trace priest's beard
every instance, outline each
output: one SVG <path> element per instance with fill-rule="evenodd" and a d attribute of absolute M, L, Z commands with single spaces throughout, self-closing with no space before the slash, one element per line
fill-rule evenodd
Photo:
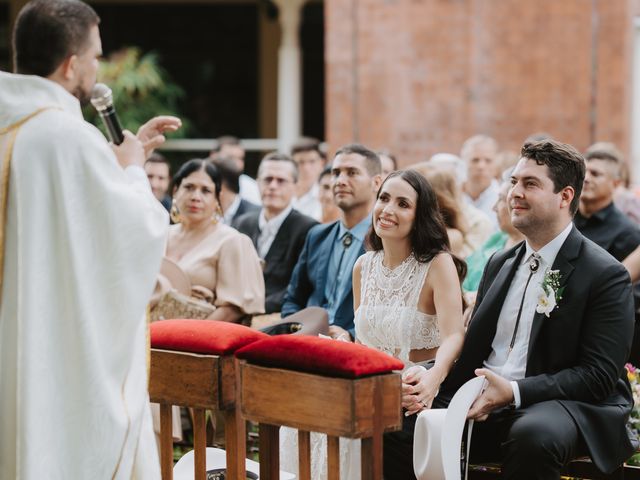
<path fill-rule="evenodd" d="M 90 103 L 91 95 L 91 89 L 87 90 L 82 86 L 82 81 L 73 89 L 72 93 L 79 101 L 82 107 L 86 106 Z"/>

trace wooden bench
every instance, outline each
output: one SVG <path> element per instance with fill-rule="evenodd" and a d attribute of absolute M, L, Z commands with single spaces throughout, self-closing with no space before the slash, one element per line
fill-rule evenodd
<path fill-rule="evenodd" d="M 219 410 L 224 412 L 227 468 L 227 478 L 231 480 L 245 480 L 246 434 L 246 425 L 239 413 L 239 406 L 236 400 L 239 377 L 236 358 L 232 355 L 236 349 L 258 339 L 267 336 L 243 326 L 206 320 L 166 320 L 153 323 L 151 327 L 151 361 L 149 391 L 151 401 L 160 404 L 160 449 L 162 480 L 173 480 L 172 405 L 192 408 L 194 425 L 194 460 L 195 480 L 206 480 L 206 433 L 205 410 Z M 208 349 L 213 353 L 201 353 Z"/>
<path fill-rule="evenodd" d="M 268 344 L 262 352 L 268 352 L 280 343 L 320 344 L 325 341 L 328 349 L 334 348 L 345 351 L 353 349 L 353 355 L 362 355 L 365 350 L 396 360 L 360 345 L 303 336 L 281 336 L 259 341 L 239 351 L 237 356 L 244 359 L 240 364 L 240 401 L 242 417 L 259 423 L 260 478 L 271 479 L 278 478 L 279 466 L 279 427 L 284 426 L 298 429 L 299 465 L 299 480 L 311 480 L 310 432 L 327 433 L 328 467 L 328 480 L 339 480 L 339 437 L 361 438 L 361 466 L 363 479 L 382 480 L 382 436 L 385 431 L 398 430 L 401 426 L 401 378 L 399 373 L 382 373 L 353 378 L 343 378 L 326 374 L 292 370 L 305 368 L 304 361 L 313 358 L 320 366 L 331 355 L 316 351 L 309 353 L 298 363 L 294 354 L 291 360 L 291 366 L 286 368 L 260 365 L 245 355 L 246 351 Z"/>

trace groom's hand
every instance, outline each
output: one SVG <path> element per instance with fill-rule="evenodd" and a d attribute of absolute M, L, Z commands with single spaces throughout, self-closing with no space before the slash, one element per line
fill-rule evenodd
<path fill-rule="evenodd" d="M 484 375 L 487 382 L 483 391 L 475 401 L 468 412 L 467 418 L 479 421 L 484 421 L 492 411 L 508 405 L 512 403 L 514 399 L 512 386 L 509 381 L 487 369 L 475 369 L 475 373 L 478 377 Z"/>

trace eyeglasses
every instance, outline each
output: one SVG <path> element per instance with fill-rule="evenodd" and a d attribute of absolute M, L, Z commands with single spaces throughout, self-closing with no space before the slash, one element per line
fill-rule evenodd
<path fill-rule="evenodd" d="M 284 178 L 275 177 L 271 176 L 266 176 L 268 177 L 263 177 L 258 179 L 259 182 L 265 186 L 271 185 L 270 184 L 274 181 L 276 182 L 277 186 L 282 186 L 287 184 L 291 182 L 292 181 Z"/>

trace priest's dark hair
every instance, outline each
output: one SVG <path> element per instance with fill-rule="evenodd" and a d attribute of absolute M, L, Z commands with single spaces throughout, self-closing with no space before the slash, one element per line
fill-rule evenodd
<path fill-rule="evenodd" d="M 221 176 L 216 165 L 209 161 L 204 159 L 191 159 L 183 164 L 178 170 L 176 174 L 173 176 L 170 189 L 171 192 L 175 192 L 180 186 L 184 179 L 193 173 L 202 170 L 210 177 L 215 186 L 215 196 L 219 203 L 219 199 L 221 184 Z"/>
<path fill-rule="evenodd" d="M 410 233 L 410 241 L 413 254 L 418 262 L 429 262 L 439 253 L 446 252 L 451 254 L 461 282 L 466 275 L 467 270 L 466 263 L 451 253 L 449 240 L 445 224 L 439 208 L 436 195 L 432 187 L 423 175 L 414 170 L 409 169 L 392 172 L 385 180 L 378 191 L 376 200 L 380 197 L 385 185 L 389 180 L 399 177 L 410 185 L 417 192 L 417 199 L 415 209 L 415 218 Z M 375 231 L 373 223 L 369 230 L 367 238 L 367 245 L 371 250 L 378 251 L 383 249 L 382 241 Z"/>
<path fill-rule="evenodd" d="M 79 0 L 32 0 L 23 7 L 16 20 L 13 36 L 14 66 L 17 73 L 46 77 L 50 75 L 70 56 L 84 52 L 89 45 L 89 37 L 91 28 L 100 23 L 100 19 L 92 7 Z"/>

